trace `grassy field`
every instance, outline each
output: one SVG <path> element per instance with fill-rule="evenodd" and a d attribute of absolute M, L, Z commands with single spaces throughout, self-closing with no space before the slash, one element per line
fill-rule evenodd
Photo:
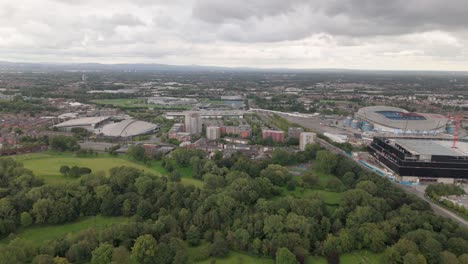
<path fill-rule="evenodd" d="M 116 107 L 127 108 L 143 108 L 164 109 L 186 110 L 192 108 L 189 106 L 172 106 L 168 107 L 154 104 L 148 104 L 144 102 L 144 101 L 140 99 L 135 99 L 126 98 L 122 99 L 108 99 L 92 100 L 93 103 L 101 105 L 111 105 Z"/>
<path fill-rule="evenodd" d="M 58 153 L 49 151 L 47 152 L 37 153 L 14 156 L 15 159 L 23 163 L 25 168 L 32 170 L 37 176 L 44 179 L 46 183 L 63 183 L 77 180 L 75 178 L 67 177 L 60 174 L 59 170 L 62 165 L 84 167 L 88 167 L 94 172 L 102 171 L 108 175 L 109 170 L 114 167 L 125 166 L 133 167 L 138 169 L 158 175 L 167 175 L 166 169 L 162 167 L 161 162 L 157 161 L 147 165 L 135 162 L 123 156 L 119 156 L 117 157 L 106 154 L 99 154 L 98 156 L 84 157 L 77 157 L 72 153 Z M 191 168 L 181 169 L 182 176 L 182 183 L 187 184 L 192 184 L 199 187 L 203 184 L 201 181 L 191 178 Z"/>
<path fill-rule="evenodd" d="M 194 263 L 199 264 L 209 264 L 213 263 L 220 264 L 273 264 L 274 262 L 273 258 L 260 257 L 240 252 L 230 251 L 228 255 L 224 257 L 212 257 L 196 261 L 208 251 L 209 246 L 208 242 L 201 245 L 196 247 L 189 247 L 188 250 L 189 259 L 194 260 Z M 353 264 L 357 263 L 368 264 L 378 264 L 383 262 L 383 254 L 381 253 L 377 254 L 364 250 L 340 255 L 340 263 L 345 264 Z M 310 256 L 306 258 L 305 264 L 326 264 L 327 262 L 326 258 L 322 256 Z"/>
<path fill-rule="evenodd" d="M 102 155 L 95 157 L 84 158 L 80 157 L 75 157 L 71 155 L 60 155 L 53 153 L 48 154 L 44 153 L 35 153 L 33 154 L 28 154 L 16 156 L 16 159 L 22 162 L 25 168 L 32 170 L 37 176 L 43 178 L 48 183 L 61 183 L 76 180 L 73 178 L 64 176 L 60 174 L 59 170 L 62 165 L 84 167 L 88 167 L 94 172 L 105 172 L 107 175 L 111 168 L 121 166 L 127 166 L 154 173 L 160 175 L 162 174 L 162 170 L 158 169 L 159 166 L 149 167 L 118 157 L 111 157 L 106 155 Z"/>
<path fill-rule="evenodd" d="M 67 234 L 76 232 L 92 227 L 100 228 L 111 225 L 116 223 L 120 223 L 125 222 L 127 218 L 123 217 L 114 217 L 95 216 L 91 217 L 84 217 L 77 221 L 71 223 L 67 223 L 59 225 L 35 226 L 20 230 L 17 232 L 16 237 L 21 239 L 28 240 L 36 244 L 40 244 L 47 240 L 50 240 L 66 236 Z M 9 240 L 6 238 L 0 241 L 2 243 L 7 243 Z"/>
<path fill-rule="evenodd" d="M 259 257 L 231 251 L 226 257 L 220 258 L 215 258 L 211 257 L 205 260 L 197 262 L 194 263 L 198 264 L 210 264 L 214 263 L 219 264 L 272 264 L 274 263 L 273 259 Z"/>
<path fill-rule="evenodd" d="M 353 264 L 357 263 L 366 264 L 379 264 L 384 262 L 383 255 L 382 253 L 374 253 L 367 251 L 363 250 L 365 251 L 358 251 L 341 255 L 340 258 L 340 263 L 343 264 Z M 308 264 L 327 264 L 327 260 L 323 257 L 311 256 L 306 259 L 305 263 Z"/>
<path fill-rule="evenodd" d="M 197 260 L 202 258 L 201 256 L 205 254 L 209 248 L 210 243 L 203 243 L 199 246 L 195 247 L 189 247 L 188 250 L 189 259 L 194 261 L 192 263 L 199 264 L 210 264 L 214 263 L 219 264 L 272 264 L 274 263 L 273 259 L 262 257 L 255 256 L 244 253 L 234 251 L 230 251 L 227 256 L 223 257 L 211 257 L 201 260 Z"/>
<path fill-rule="evenodd" d="M 340 203 L 341 199 L 341 193 L 324 190 L 314 189 L 304 189 L 296 188 L 296 190 L 288 193 L 293 196 L 298 198 L 302 197 L 315 196 L 320 196 L 327 205 L 337 205 Z"/>

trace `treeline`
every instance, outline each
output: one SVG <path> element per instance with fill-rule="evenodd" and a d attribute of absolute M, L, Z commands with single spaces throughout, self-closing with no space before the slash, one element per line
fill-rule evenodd
<path fill-rule="evenodd" d="M 209 256 L 224 256 L 230 250 L 242 251 L 261 256 L 277 257 L 277 263 L 303 263 L 310 254 L 326 256 L 330 263 L 338 263 L 340 254 L 365 249 L 378 253 L 383 252 L 387 263 L 468 263 L 468 231 L 451 221 L 434 215 L 427 204 L 416 197 L 407 195 L 392 185 L 388 180 L 363 170 L 350 159 L 321 150 L 314 152 L 316 170 L 335 175 L 345 190 L 340 203 L 334 210 L 327 209 L 323 200 L 317 196 L 298 198 L 287 195 L 286 190 L 298 186 L 313 187 L 313 180 L 307 183 L 293 178 L 285 167 L 265 161 L 250 160 L 241 155 L 234 155 L 227 158 L 217 155 L 209 160 L 202 151 L 178 149 L 162 159 L 165 165 L 172 164 L 174 171 L 180 166 L 201 165 L 193 168 L 195 177 L 204 180 L 203 189 L 178 183 L 131 168 L 121 167 L 111 169 L 108 178 L 101 174 L 83 175 L 78 182 L 54 185 L 46 185 L 13 159 L 0 159 L 0 236 L 6 236 L 15 232 L 18 227 L 33 224 L 58 224 L 74 220 L 81 216 L 103 215 L 132 217 L 129 222 L 97 230 L 92 228 L 64 238 L 48 241 L 39 246 L 17 239 L 0 248 L 0 263 L 58 263 L 77 262 L 108 263 L 114 259 L 119 263 L 188 263 L 195 259 L 189 259 L 186 243 L 194 247 L 205 241 L 210 245 L 204 250 L 191 257 L 201 261 Z"/>
<path fill-rule="evenodd" d="M 466 194 L 465 190 L 461 187 L 456 185 L 446 184 L 435 184 L 427 186 L 425 192 L 428 196 L 436 202 L 438 202 L 447 207 L 457 212 L 466 218 L 468 218 L 468 209 L 462 204 L 456 203 L 452 200 L 450 200 L 445 196 L 455 195 L 459 196 L 460 195 L 464 195 Z"/>
<path fill-rule="evenodd" d="M 11 101 L 0 101 L 0 112 L 9 113 L 16 113 L 25 112 L 33 115 L 38 112 L 47 111 L 57 111 L 57 108 L 50 106 L 44 105 L 42 102 L 33 100 L 25 101 L 21 96 L 17 96 Z"/>

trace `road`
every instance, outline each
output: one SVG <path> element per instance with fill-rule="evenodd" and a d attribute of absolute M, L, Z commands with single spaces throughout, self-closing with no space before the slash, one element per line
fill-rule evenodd
<path fill-rule="evenodd" d="M 425 196 L 424 191 L 419 191 L 415 188 L 410 186 L 403 185 L 396 182 L 392 182 L 396 186 L 402 190 L 406 192 L 417 196 L 430 204 L 431 208 L 435 214 L 444 217 L 449 218 L 457 222 L 466 228 L 468 228 L 468 222 L 461 217 L 447 209 L 435 203 L 431 200 Z M 321 131 L 315 127 L 313 128 L 310 126 L 314 126 L 312 122 L 308 121 L 312 119 L 307 119 L 295 117 L 287 116 L 282 116 L 290 121 L 298 123 L 305 127 L 313 129 L 320 133 Z M 345 152 L 339 148 L 333 145 L 322 139 L 317 138 L 317 142 L 323 147 L 332 152 L 336 154 L 345 154 Z M 358 162 L 356 163 L 366 170 L 371 170 L 362 164 Z M 355 162 L 357 161 L 353 159 Z"/>
<path fill-rule="evenodd" d="M 391 182 L 396 186 L 402 190 L 408 193 L 415 195 L 420 198 L 429 203 L 434 213 L 440 216 L 444 217 L 449 218 L 457 222 L 466 228 L 468 228 L 468 222 L 461 217 L 447 209 L 436 204 L 432 200 L 425 196 L 424 192 L 419 191 L 415 188 L 410 186 L 403 185 L 395 182 Z M 322 139 L 317 139 L 318 143 L 323 147 L 332 152 L 336 154 L 343 154 L 344 152 L 340 149 L 332 145 L 326 141 Z M 359 163 L 356 163 L 366 170 L 371 170 Z"/>
<path fill-rule="evenodd" d="M 413 187 L 399 184 L 394 184 L 401 189 L 407 192 L 415 195 L 420 198 L 429 203 L 431 207 L 435 214 L 448 218 L 450 218 L 455 221 L 459 223 L 466 228 L 468 228 L 468 222 L 464 219 L 456 214 L 445 208 L 440 206 L 432 201 L 432 200 L 425 196 L 424 192 L 419 191 Z"/>

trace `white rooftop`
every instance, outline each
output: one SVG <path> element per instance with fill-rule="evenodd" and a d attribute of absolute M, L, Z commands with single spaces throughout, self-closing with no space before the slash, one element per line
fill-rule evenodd
<path fill-rule="evenodd" d="M 86 117 L 74 119 L 69 120 L 59 124 L 58 124 L 54 126 L 60 128 L 63 127 L 82 126 L 92 126 L 96 124 L 106 120 L 110 118 L 107 116 L 100 116 L 98 117 Z"/>
<path fill-rule="evenodd" d="M 151 132 L 157 128 L 158 128 L 158 125 L 138 120 L 132 119 L 127 119 L 120 122 L 116 123 L 109 124 L 103 127 L 101 132 L 104 136 L 115 137 L 130 137 L 145 134 Z"/>
<path fill-rule="evenodd" d="M 404 139 L 394 139 L 390 140 L 401 146 L 413 154 L 420 155 L 431 155 L 454 156 L 468 156 L 468 142 L 457 142 L 456 148 L 452 148 L 453 141 L 437 140 L 426 140 Z"/>

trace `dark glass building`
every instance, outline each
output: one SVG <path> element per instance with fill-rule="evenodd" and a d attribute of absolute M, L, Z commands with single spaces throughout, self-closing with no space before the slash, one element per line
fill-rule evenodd
<path fill-rule="evenodd" d="M 368 148 L 369 152 L 384 165 L 400 176 L 401 180 L 406 181 L 424 181 L 451 182 L 468 179 L 468 142 L 458 142 L 457 148 L 452 148 L 452 141 L 448 140 L 432 139 L 402 139 L 396 138 L 392 139 L 376 137 Z"/>

